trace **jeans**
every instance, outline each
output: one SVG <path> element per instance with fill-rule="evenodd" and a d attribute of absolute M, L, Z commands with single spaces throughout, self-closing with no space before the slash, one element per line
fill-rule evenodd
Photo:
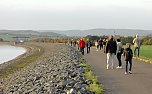
<path fill-rule="evenodd" d="M 135 57 L 136 55 L 136 49 L 138 53 L 138 58 L 139 56 L 139 52 L 140 48 L 139 47 L 135 47 L 134 52 Z"/>
<path fill-rule="evenodd" d="M 84 54 L 84 48 L 80 48 L 80 52 L 81 52 L 83 56 Z"/>
<path fill-rule="evenodd" d="M 132 65 L 132 60 L 128 60 L 127 62 L 126 60 L 126 72 L 128 72 L 128 61 L 130 65 L 129 70 L 130 71 L 131 71 Z"/>
<path fill-rule="evenodd" d="M 87 47 L 87 53 L 90 53 L 90 47 Z"/>
<path fill-rule="evenodd" d="M 110 63 L 112 68 L 113 68 L 114 58 L 114 53 L 107 53 L 107 69 L 110 65 Z"/>
<path fill-rule="evenodd" d="M 103 45 L 99 45 L 100 47 L 100 51 L 103 47 Z"/>
<path fill-rule="evenodd" d="M 104 54 L 106 51 L 106 47 L 107 46 L 103 45 Z"/>
<path fill-rule="evenodd" d="M 119 62 L 119 67 L 122 66 L 121 57 L 122 54 L 118 52 L 117 54 L 118 64 Z"/>

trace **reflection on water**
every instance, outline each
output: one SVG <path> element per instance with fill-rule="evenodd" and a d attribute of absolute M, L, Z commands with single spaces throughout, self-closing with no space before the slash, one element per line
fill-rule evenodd
<path fill-rule="evenodd" d="M 20 55 L 25 53 L 27 51 L 25 49 L 21 47 L 10 46 L 2 45 L 4 46 L 0 45 L 0 64 L 3 64 L 1 63 L 6 62 L 15 58 Z"/>

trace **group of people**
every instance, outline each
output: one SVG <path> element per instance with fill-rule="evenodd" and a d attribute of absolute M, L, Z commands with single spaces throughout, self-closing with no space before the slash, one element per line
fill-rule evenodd
<path fill-rule="evenodd" d="M 112 35 L 110 36 L 109 37 L 109 38 L 106 44 L 106 48 L 104 49 L 106 49 L 107 59 L 107 69 L 109 69 L 110 65 L 113 70 L 114 56 L 115 55 L 116 55 L 118 60 L 118 67 L 115 68 L 122 68 L 122 65 L 121 56 L 124 55 L 124 58 L 126 63 L 125 70 L 125 74 L 129 74 L 127 73 L 131 74 L 132 64 L 133 52 L 131 48 L 131 43 L 126 43 L 125 47 L 124 49 L 120 39 L 118 39 L 115 41 Z M 134 45 L 134 56 L 136 56 L 136 50 L 138 50 L 137 53 L 138 51 L 138 56 L 139 58 L 139 53 L 140 49 L 139 51 L 141 43 L 141 42 L 138 36 L 137 34 L 133 41 Z M 129 72 L 128 69 L 128 63 L 130 64 L 129 68 Z"/>
<path fill-rule="evenodd" d="M 133 53 L 131 48 L 131 44 L 130 43 L 126 43 L 125 47 L 126 45 L 125 49 L 124 49 L 122 44 L 120 40 L 121 39 L 117 39 L 117 41 L 114 41 L 113 36 L 110 36 L 108 41 L 107 42 L 106 47 L 107 61 L 107 68 L 108 70 L 111 66 L 111 69 L 115 68 L 113 67 L 114 61 L 114 55 L 116 55 L 118 60 L 118 67 L 116 68 L 122 68 L 122 64 L 121 57 L 123 53 L 125 59 L 125 63 L 126 61 L 125 73 L 126 74 L 130 73 L 131 74 L 132 65 L 132 61 Z M 129 72 L 128 69 L 128 63 L 130 64 L 129 68 Z"/>
<path fill-rule="evenodd" d="M 100 40 L 96 40 L 95 44 L 97 52 L 100 48 L 100 51 L 103 47 L 103 41 L 100 37 Z"/>
<path fill-rule="evenodd" d="M 121 57 L 123 55 L 125 59 L 126 64 L 125 69 L 125 74 L 131 74 L 132 72 L 131 73 L 132 68 L 132 64 L 133 52 L 131 48 L 131 43 L 126 43 L 125 47 L 123 49 L 123 44 L 122 44 L 120 39 L 119 38 L 115 40 L 113 36 L 111 35 L 110 34 L 109 38 L 106 39 L 106 38 L 102 40 L 103 39 L 97 40 L 95 43 L 96 48 L 97 52 L 100 48 L 101 51 L 102 47 L 105 54 L 106 52 L 107 58 L 107 64 L 106 68 L 109 69 L 109 68 L 113 69 L 114 68 L 113 64 L 114 66 L 114 56 L 116 55 L 118 62 L 118 66 L 116 67 L 117 69 L 122 68 L 122 64 Z M 78 44 L 79 49 L 83 56 L 84 54 L 84 50 L 86 46 L 87 52 L 88 53 L 90 53 L 90 48 L 92 45 L 92 44 L 88 38 L 86 42 L 85 42 L 83 38 L 81 38 Z M 140 43 L 139 39 L 137 34 L 133 41 L 134 45 L 134 56 L 136 56 L 136 52 L 137 50 L 137 55 L 139 58 L 139 52 L 141 41 Z M 130 65 L 128 69 L 128 64 Z"/>
<path fill-rule="evenodd" d="M 82 53 L 83 56 L 84 54 L 84 50 L 85 46 L 87 49 L 87 53 L 90 53 L 90 49 L 92 45 L 91 41 L 88 39 L 87 40 L 86 44 L 85 42 L 82 37 L 79 42 L 78 47 L 79 48 L 81 53 Z"/>

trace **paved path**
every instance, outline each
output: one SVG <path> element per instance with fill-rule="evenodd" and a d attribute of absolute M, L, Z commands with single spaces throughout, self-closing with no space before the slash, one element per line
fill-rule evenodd
<path fill-rule="evenodd" d="M 116 69 L 116 68 L 118 65 L 118 63 L 116 57 L 115 58 L 114 66 L 115 68 L 107 70 L 106 67 L 106 54 L 105 54 L 101 51 L 96 51 L 93 47 L 90 54 L 85 54 L 84 57 L 87 62 L 92 68 L 95 74 L 98 78 L 101 83 L 103 84 L 105 91 L 105 93 L 103 94 L 152 94 L 152 64 L 149 64 L 143 63 L 140 61 L 133 60 L 133 65 L 132 70 L 133 74 L 129 74 L 125 75 L 125 71 L 124 66 L 125 68 L 125 64 L 123 61 L 123 69 Z"/>

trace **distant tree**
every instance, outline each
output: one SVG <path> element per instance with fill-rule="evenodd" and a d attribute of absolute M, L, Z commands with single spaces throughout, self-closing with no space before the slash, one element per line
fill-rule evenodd
<path fill-rule="evenodd" d="M 101 38 L 98 36 L 93 36 L 89 35 L 84 38 L 91 40 L 90 41 L 100 40 L 99 39 Z"/>
<path fill-rule="evenodd" d="M 1 43 L 3 40 L 1 37 L 0 39 Z"/>
<path fill-rule="evenodd" d="M 142 43 L 144 45 L 152 45 L 152 37 L 146 37 L 148 36 L 144 37 L 143 36 Z"/>
<path fill-rule="evenodd" d="M 129 43 L 133 44 L 133 41 L 134 37 L 130 36 L 126 37 L 122 37 L 120 38 L 122 42 L 123 45 L 127 44 L 125 43 Z"/>

